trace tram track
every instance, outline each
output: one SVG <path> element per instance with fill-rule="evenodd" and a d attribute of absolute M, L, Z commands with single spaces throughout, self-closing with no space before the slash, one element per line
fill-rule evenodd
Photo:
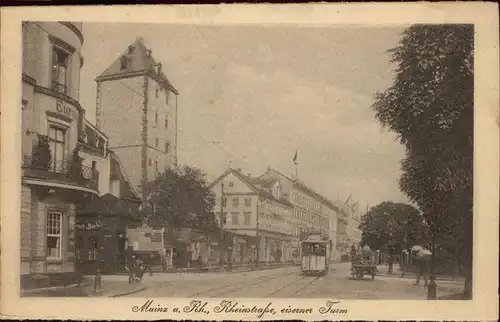
<path fill-rule="evenodd" d="M 256 279 L 240 282 L 233 282 L 225 284 L 224 285 L 215 287 L 200 291 L 196 293 L 190 295 L 187 297 L 198 297 L 204 294 L 208 293 L 215 292 L 215 294 L 210 294 L 209 297 L 217 297 L 236 292 L 243 289 L 248 287 L 257 285 L 285 276 L 296 274 L 296 272 L 282 273 L 281 272 L 275 274 L 259 277 Z M 223 292 L 218 292 L 220 290 Z"/>
<path fill-rule="evenodd" d="M 272 297 L 277 294 L 288 288 L 292 286 L 298 285 L 302 284 L 299 282 L 309 279 L 309 281 L 305 284 L 301 286 L 290 295 L 286 297 L 292 297 L 296 295 L 309 286 L 321 278 L 321 276 L 316 277 L 311 279 L 309 276 L 302 276 L 302 277 L 296 280 L 286 284 L 267 295 L 266 298 Z"/>

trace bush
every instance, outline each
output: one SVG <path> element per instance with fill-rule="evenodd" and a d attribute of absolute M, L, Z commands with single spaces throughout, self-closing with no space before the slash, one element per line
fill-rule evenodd
<path fill-rule="evenodd" d="M 49 169 L 51 166 L 52 157 L 51 159 L 51 153 L 48 136 L 39 134 L 37 134 L 38 144 L 34 148 L 32 152 L 32 165 L 38 168 L 45 169 Z"/>

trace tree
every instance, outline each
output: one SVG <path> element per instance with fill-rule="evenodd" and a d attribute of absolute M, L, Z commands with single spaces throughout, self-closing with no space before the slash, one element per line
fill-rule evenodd
<path fill-rule="evenodd" d="M 213 212 L 213 207 L 215 203 L 214 197 L 208 186 L 205 175 L 202 170 L 187 166 L 179 169 L 168 169 L 146 185 L 145 189 L 147 197 L 143 211 L 143 215 L 148 221 L 154 225 L 166 226 L 170 228 L 177 227 L 181 227 L 199 229 L 209 232 L 217 231 L 218 227 Z"/>
<path fill-rule="evenodd" d="M 398 46 L 392 50 L 392 62 L 398 64 L 393 85 L 383 93 L 379 93 L 373 106 L 377 118 L 382 124 L 398 134 L 399 139 L 406 149 L 406 157 L 402 162 L 401 189 L 423 212 L 430 229 L 434 247 L 439 241 L 454 240 L 457 248 L 461 248 L 464 255 L 460 260 L 465 267 L 466 279 L 464 290 L 467 294 L 471 294 L 472 276 L 472 200 L 473 178 L 473 92 L 474 88 L 473 61 L 474 30 L 472 25 L 416 25 L 405 30 Z"/>
<path fill-rule="evenodd" d="M 392 272 L 392 256 L 402 251 L 403 249 L 410 248 L 414 245 L 421 245 L 425 239 L 426 231 L 426 227 L 423 223 L 423 217 L 419 211 L 414 207 L 410 205 L 402 203 L 384 202 L 372 208 L 363 216 L 359 228 L 362 232 L 361 245 L 367 245 L 373 249 L 383 250 L 384 249 L 389 251 L 389 272 Z"/>

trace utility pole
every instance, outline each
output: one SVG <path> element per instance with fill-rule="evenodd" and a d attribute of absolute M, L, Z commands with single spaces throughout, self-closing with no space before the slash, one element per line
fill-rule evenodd
<path fill-rule="evenodd" d="M 224 183 L 222 178 L 221 180 L 221 204 L 220 225 L 220 260 L 221 270 L 225 269 L 224 268 L 224 229 L 223 231 L 225 218 L 224 211 Z"/>
<path fill-rule="evenodd" d="M 261 201 L 260 200 L 258 196 L 257 197 L 256 217 L 256 236 L 257 240 L 256 247 L 256 265 L 257 269 L 259 269 L 260 263 L 260 244 L 259 225 L 259 206 Z"/>

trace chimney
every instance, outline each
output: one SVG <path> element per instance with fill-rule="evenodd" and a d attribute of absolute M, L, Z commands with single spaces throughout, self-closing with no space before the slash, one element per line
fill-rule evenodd
<path fill-rule="evenodd" d="M 137 40 L 138 43 L 142 45 L 144 45 L 144 39 L 142 37 L 138 37 Z"/>

